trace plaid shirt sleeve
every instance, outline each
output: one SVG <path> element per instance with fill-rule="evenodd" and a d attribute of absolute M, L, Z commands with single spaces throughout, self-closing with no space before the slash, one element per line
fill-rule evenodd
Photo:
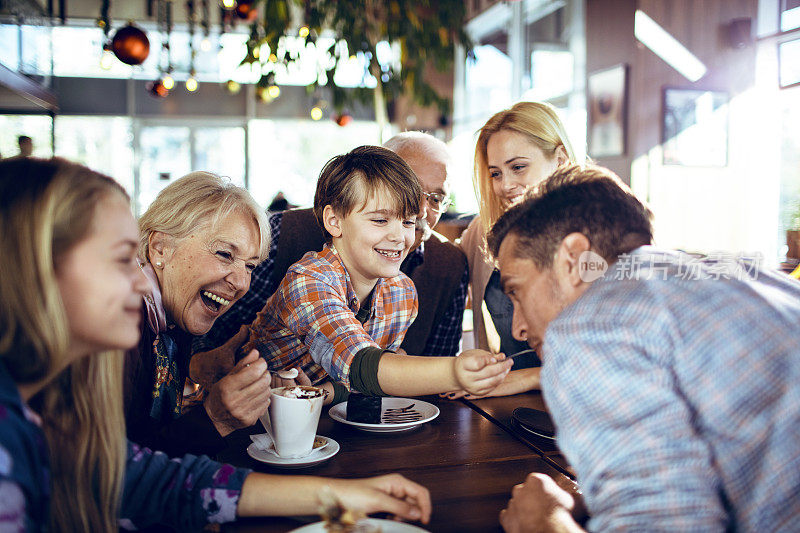
<path fill-rule="evenodd" d="M 444 314 L 433 326 L 425 346 L 423 353 L 418 355 L 433 356 L 454 356 L 458 353 L 463 329 L 463 318 L 469 281 L 469 272 L 466 266 L 459 285 L 454 293 L 452 301 Z"/>
<path fill-rule="evenodd" d="M 307 354 L 335 380 L 349 387 L 349 372 L 352 359 L 360 349 L 371 346 L 380 347 L 369 335 L 348 306 L 346 300 L 326 276 L 307 269 L 298 269 L 293 267 L 288 272 L 267 311 L 272 311 L 278 315 L 278 332 L 271 332 L 275 322 L 268 320 L 266 329 L 259 327 L 254 323 L 251 329 L 251 340 L 255 340 L 255 347 L 267 358 L 270 368 L 284 368 Z"/>
<path fill-rule="evenodd" d="M 252 273 L 249 290 L 225 313 L 216 320 L 212 328 L 207 334 L 194 339 L 192 345 L 192 353 L 210 350 L 223 344 L 238 332 L 241 325 L 251 323 L 255 318 L 257 314 L 264 306 L 267 300 L 275 291 L 281 279 L 273 279 L 272 274 L 283 212 L 273 213 L 269 218 L 270 232 L 270 246 L 268 256 Z"/>

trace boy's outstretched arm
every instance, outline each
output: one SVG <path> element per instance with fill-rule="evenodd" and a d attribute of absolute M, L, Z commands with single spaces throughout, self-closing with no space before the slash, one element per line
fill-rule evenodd
<path fill-rule="evenodd" d="M 387 352 L 381 357 L 378 369 L 378 380 L 381 388 L 385 394 L 395 396 L 415 396 L 435 394 L 460 389 L 467 390 L 470 394 L 479 395 L 487 394 L 502 382 L 513 364 L 512 360 L 506 360 L 504 355 L 493 354 L 487 351 L 477 349 L 465 351 L 457 357 L 429 357 L 402 355 Z"/>

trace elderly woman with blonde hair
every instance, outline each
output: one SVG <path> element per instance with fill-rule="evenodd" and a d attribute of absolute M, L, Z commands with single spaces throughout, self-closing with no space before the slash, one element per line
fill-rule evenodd
<path fill-rule="evenodd" d="M 237 364 L 224 368 L 220 379 L 200 390 L 189 377 L 192 337 L 207 333 L 216 320 L 249 290 L 251 271 L 265 258 L 269 248 L 268 222 L 262 209 L 245 190 L 216 175 L 205 172 L 192 172 L 164 188 L 140 219 L 139 261 L 150 284 L 142 305 L 142 337 L 137 347 L 126 354 L 125 397 L 128 436 L 135 442 L 176 455 L 185 453 L 214 454 L 224 447 L 224 436 L 237 429 L 253 425 L 265 411 L 270 391 L 270 376 L 264 361 L 254 351 Z"/>

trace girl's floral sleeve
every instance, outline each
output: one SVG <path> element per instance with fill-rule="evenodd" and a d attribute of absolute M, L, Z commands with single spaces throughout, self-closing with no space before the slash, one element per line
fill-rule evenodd
<path fill-rule="evenodd" d="M 156 523 L 168 525 L 179 531 L 199 530 L 209 523 L 223 523 L 235 520 L 238 502 L 244 480 L 251 471 L 216 462 L 205 456 L 187 455 L 181 458 L 170 458 L 164 453 L 140 447 L 129 442 L 120 525 L 123 529 L 140 529 Z"/>

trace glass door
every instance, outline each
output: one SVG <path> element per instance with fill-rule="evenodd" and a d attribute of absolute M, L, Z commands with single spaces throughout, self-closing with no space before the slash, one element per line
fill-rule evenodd
<path fill-rule="evenodd" d="M 190 128 L 183 126 L 144 126 L 139 129 L 139 147 L 140 161 L 135 198 L 137 215 L 143 213 L 161 190 L 173 181 L 190 172 L 192 168 L 190 137 Z"/>
<path fill-rule="evenodd" d="M 245 135 L 245 126 L 220 126 L 182 123 L 178 125 L 140 121 L 136 133 L 140 161 L 136 178 L 135 203 L 137 216 L 143 213 L 161 190 L 173 181 L 194 170 L 211 172 L 229 178 L 235 185 L 246 186 Z"/>
<path fill-rule="evenodd" d="M 245 187 L 245 132 L 244 127 L 201 127 L 192 128 L 193 163 L 192 169 L 208 171 L 228 178 L 236 185 Z"/>

